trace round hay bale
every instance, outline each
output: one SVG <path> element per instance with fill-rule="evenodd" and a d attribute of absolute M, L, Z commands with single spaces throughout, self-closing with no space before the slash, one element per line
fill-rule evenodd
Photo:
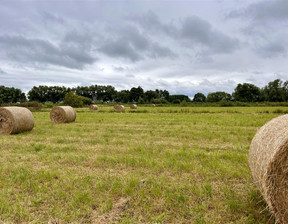
<path fill-rule="evenodd" d="M 126 108 L 122 105 L 114 105 L 114 109 L 120 111 L 124 111 L 125 109 Z"/>
<path fill-rule="evenodd" d="M 132 104 L 130 107 L 130 109 L 137 109 L 137 105 L 136 104 Z"/>
<path fill-rule="evenodd" d="M 90 105 L 89 108 L 91 110 L 98 110 L 98 106 L 96 105 Z"/>
<path fill-rule="evenodd" d="M 249 163 L 253 178 L 255 182 L 267 203 L 270 209 L 275 216 L 276 222 L 283 223 L 288 223 L 288 151 L 288 115 L 284 115 L 273 119 L 258 130 L 251 143 L 249 155 Z"/>
<path fill-rule="evenodd" d="M 0 110 L 0 133 L 3 134 L 13 134 L 21 132 L 26 131 L 32 130 L 34 126 L 34 118 L 31 112 L 31 111 L 26 108 L 20 107 L 10 106 L 12 107 L 1 107 Z"/>
<path fill-rule="evenodd" d="M 70 106 L 55 106 L 50 112 L 50 120 L 55 123 L 65 123 L 74 122 L 76 119 L 76 111 Z"/>
<path fill-rule="evenodd" d="M 155 104 L 151 104 L 151 107 L 156 107 L 156 105 Z"/>

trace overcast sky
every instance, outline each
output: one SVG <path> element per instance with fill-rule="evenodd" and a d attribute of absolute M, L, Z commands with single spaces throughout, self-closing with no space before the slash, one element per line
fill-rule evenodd
<path fill-rule="evenodd" d="M 119 90 L 140 86 L 146 90 L 165 89 L 172 94 L 185 94 L 191 97 L 198 92 L 207 93 L 215 91 L 223 91 L 232 92 L 238 83 L 248 82 L 253 83 L 260 87 L 277 78 L 288 80 L 288 63 L 287 59 L 288 41 L 288 0 L 142 0 L 0 0 L 0 85 L 19 88 L 26 92 L 34 86 L 42 85 L 87 86 L 94 84 L 114 86 Z"/>

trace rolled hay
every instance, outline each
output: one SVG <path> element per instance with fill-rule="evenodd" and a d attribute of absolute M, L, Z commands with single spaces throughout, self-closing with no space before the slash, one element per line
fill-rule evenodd
<path fill-rule="evenodd" d="M 136 104 L 132 104 L 130 107 L 130 109 L 137 109 L 137 105 Z"/>
<path fill-rule="evenodd" d="M 50 112 L 50 120 L 55 123 L 65 123 L 74 122 L 76 119 L 76 111 L 70 106 L 55 106 Z"/>
<path fill-rule="evenodd" d="M 288 223 L 288 115 L 284 115 L 273 119 L 258 130 L 251 143 L 249 155 L 249 164 L 252 174 L 254 180 L 270 209 L 275 216 L 277 223 Z"/>
<path fill-rule="evenodd" d="M 151 107 L 156 107 L 156 105 L 155 104 L 151 104 Z"/>
<path fill-rule="evenodd" d="M 26 131 L 32 130 L 34 126 L 34 118 L 31 112 L 31 111 L 26 108 L 22 107 L 10 106 L 12 107 L 1 107 L 0 110 L 0 133 L 3 134 L 13 134 L 21 132 Z"/>
<path fill-rule="evenodd" d="M 114 105 L 114 109 L 120 111 L 124 111 L 125 109 L 126 108 L 122 105 Z"/>
<path fill-rule="evenodd" d="M 89 108 L 91 110 L 98 110 L 98 106 L 96 105 L 90 105 Z"/>

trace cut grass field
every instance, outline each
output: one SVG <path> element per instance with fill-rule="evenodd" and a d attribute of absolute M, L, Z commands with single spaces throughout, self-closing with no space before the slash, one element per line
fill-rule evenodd
<path fill-rule="evenodd" d="M 65 124 L 55 124 L 50 122 L 48 109 L 33 113 L 36 125 L 32 131 L 13 135 L 0 135 L 0 223 L 163 223 L 275 223 L 267 208 L 260 194 L 253 184 L 248 163 L 249 145 L 257 129 L 273 118 L 285 112 L 285 108 L 251 108 L 190 108 L 172 107 L 140 108 L 135 111 L 126 108 L 126 112 L 116 112 L 109 107 L 101 107 L 97 112 L 86 109 L 78 109 L 76 122 Z"/>

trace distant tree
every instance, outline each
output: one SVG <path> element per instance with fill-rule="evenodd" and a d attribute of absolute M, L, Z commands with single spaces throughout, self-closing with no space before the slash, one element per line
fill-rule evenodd
<path fill-rule="evenodd" d="M 189 102 L 191 101 L 189 97 L 185 95 L 170 95 L 169 98 L 169 102 L 175 103 L 179 103 L 183 101 Z"/>
<path fill-rule="evenodd" d="M 230 101 L 231 99 L 231 95 L 225 92 L 211 92 L 213 93 L 209 93 L 207 96 L 206 101 L 209 102 L 213 102 L 226 101 Z"/>
<path fill-rule="evenodd" d="M 159 96 L 157 92 L 155 91 L 149 90 L 144 93 L 144 98 L 146 102 L 150 102 L 154 99 L 158 99 L 158 95 Z"/>
<path fill-rule="evenodd" d="M 138 86 L 137 88 L 135 87 L 134 87 L 130 89 L 129 101 L 132 102 L 138 102 L 139 98 L 144 96 L 144 89 L 143 91 L 142 87 Z"/>
<path fill-rule="evenodd" d="M 66 93 L 70 91 L 70 89 L 63 86 L 62 87 L 58 86 L 37 86 L 39 87 L 34 86 L 28 93 L 28 98 L 30 101 L 47 102 L 49 101 L 55 103 L 63 101 L 64 98 Z"/>
<path fill-rule="evenodd" d="M 242 84 L 238 84 L 234 91 L 233 96 L 233 97 L 235 101 L 246 102 L 256 102 L 260 100 L 260 88 L 252 84 L 248 83 L 244 83 Z"/>
<path fill-rule="evenodd" d="M 157 94 L 158 95 L 157 98 L 161 100 L 164 99 L 168 101 L 169 99 L 170 94 L 169 93 L 167 90 L 160 90 L 156 89 L 155 91 Z"/>
<path fill-rule="evenodd" d="M 264 101 L 277 102 L 282 102 L 286 100 L 287 94 L 286 89 L 287 91 L 287 82 L 283 83 L 280 79 L 276 79 L 276 80 L 269 82 L 268 85 L 265 86 L 261 92 L 261 97 Z"/>
<path fill-rule="evenodd" d="M 145 102 L 144 98 L 140 97 L 138 101 L 139 104 L 144 104 Z"/>
<path fill-rule="evenodd" d="M 193 102 L 205 102 L 206 100 L 206 96 L 202 93 L 199 92 L 194 95 Z"/>
<path fill-rule="evenodd" d="M 0 86 L 0 99 L 2 99 L 2 102 L 5 103 L 11 103 L 22 102 L 26 100 L 26 96 L 25 95 L 21 90 L 17 88 L 11 87 Z"/>
<path fill-rule="evenodd" d="M 130 91 L 128 90 L 122 90 L 118 92 L 117 93 L 115 99 L 116 102 L 128 103 L 129 101 Z"/>

